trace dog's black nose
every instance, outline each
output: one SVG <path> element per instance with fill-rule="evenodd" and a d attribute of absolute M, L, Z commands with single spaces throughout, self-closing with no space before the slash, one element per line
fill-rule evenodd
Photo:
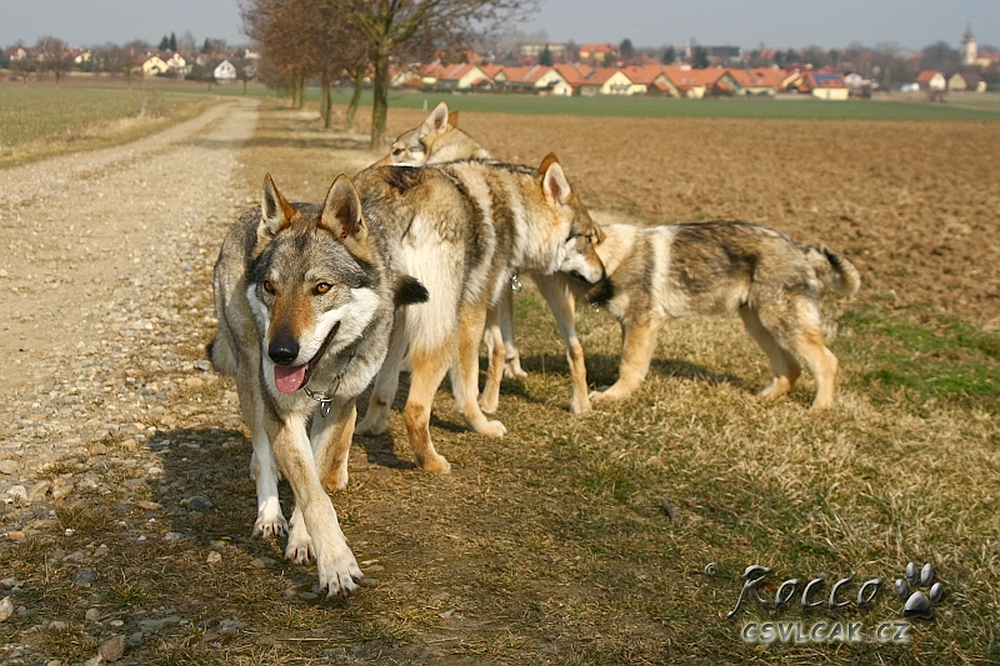
<path fill-rule="evenodd" d="M 299 346 L 295 339 L 289 335 L 279 333 L 270 343 L 268 349 L 268 355 L 274 363 L 281 365 L 290 365 L 295 361 L 299 353 Z"/>

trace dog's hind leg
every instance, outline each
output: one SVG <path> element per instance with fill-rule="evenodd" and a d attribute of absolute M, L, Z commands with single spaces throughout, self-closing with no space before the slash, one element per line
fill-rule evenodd
<path fill-rule="evenodd" d="M 487 347 L 488 359 L 487 377 L 480 401 L 481 410 L 487 414 L 494 414 L 498 407 L 501 379 L 505 372 L 506 347 L 498 320 L 498 310 L 503 304 L 498 304 L 496 308 L 491 308 L 487 316 L 487 324 L 485 333 L 483 337 Z"/>
<path fill-rule="evenodd" d="M 759 311 L 755 308 L 748 306 L 740 306 L 739 313 L 750 336 L 767 355 L 770 361 L 772 372 L 772 383 L 758 394 L 765 400 L 774 400 L 784 395 L 793 387 L 801 372 L 800 365 L 796 359 L 777 339 L 771 329 L 762 322 Z"/>
<path fill-rule="evenodd" d="M 376 377 L 374 386 L 371 392 L 367 411 L 361 422 L 357 425 L 356 432 L 363 435 L 381 435 L 387 430 L 391 408 L 398 388 L 399 376 L 407 349 L 404 314 L 399 311 L 391 335 L 387 355 Z"/>
<path fill-rule="evenodd" d="M 583 350 L 578 338 L 575 326 L 575 299 L 569 288 L 568 277 L 558 274 L 533 276 L 536 284 L 549 305 L 565 344 L 570 373 L 572 390 L 570 407 L 573 414 L 583 414 L 591 409 L 587 383 L 587 374 Z"/>
<path fill-rule="evenodd" d="M 452 372 L 452 389 L 457 409 L 476 433 L 499 437 L 506 434 L 506 429 L 500 421 L 487 419 L 478 403 L 479 347 L 485 325 L 487 311 L 480 305 L 466 305 L 460 308 L 459 315 L 457 354 Z"/>
<path fill-rule="evenodd" d="M 426 472 L 449 473 L 450 465 L 444 457 L 437 453 L 431 441 L 429 428 L 432 405 L 435 393 L 451 364 L 453 354 L 450 340 L 435 349 L 411 348 L 409 358 L 411 373 L 410 388 L 404 414 L 408 437 L 418 465 Z"/>
<path fill-rule="evenodd" d="M 313 418 L 310 437 L 319 474 L 325 488 L 330 491 L 346 489 L 348 482 L 348 460 L 354 432 L 357 413 L 354 398 L 342 407 L 337 406 L 324 418 L 318 409 Z M 344 414 L 344 418 L 336 419 L 332 418 L 337 414 Z"/>
<path fill-rule="evenodd" d="M 807 327 L 798 333 L 795 340 L 796 349 L 809 366 L 815 378 L 817 385 L 817 389 L 811 409 L 824 409 L 833 405 L 837 372 L 839 367 L 839 362 L 835 355 L 825 346 L 822 332 L 818 324 Z"/>
<path fill-rule="evenodd" d="M 664 320 L 660 318 L 649 318 L 636 322 L 624 322 L 622 351 L 619 367 L 619 378 L 613 385 L 604 391 L 590 393 L 590 399 L 595 403 L 599 402 L 621 400 L 639 388 L 648 373 L 656 344 L 656 335 Z"/>
<path fill-rule="evenodd" d="M 510 378 L 522 378 L 528 375 L 521 367 L 519 351 L 515 340 L 513 303 L 514 293 L 513 289 L 505 288 L 497 305 L 499 330 L 504 345 L 505 353 L 503 371 L 504 376 Z"/>

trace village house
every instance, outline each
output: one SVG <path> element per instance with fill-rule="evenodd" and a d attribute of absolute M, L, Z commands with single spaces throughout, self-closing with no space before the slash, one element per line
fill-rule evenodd
<path fill-rule="evenodd" d="M 574 89 L 559 72 L 555 67 L 534 65 L 522 67 L 505 67 L 498 73 L 494 79 L 498 86 L 513 92 L 525 92 L 558 96 L 570 96 L 574 94 Z"/>
<path fill-rule="evenodd" d="M 213 78 L 220 83 L 236 81 L 237 77 L 237 68 L 226 58 L 213 69 Z"/>
<path fill-rule="evenodd" d="M 476 65 L 460 64 L 443 67 L 437 76 L 436 87 L 441 90 L 466 92 L 475 88 L 492 89 L 492 80 Z"/>
<path fill-rule="evenodd" d="M 579 86 L 578 94 L 582 96 L 613 95 L 633 95 L 637 87 L 621 69 L 609 67 L 596 67 Z"/>
<path fill-rule="evenodd" d="M 22 60 L 32 55 L 31 50 L 27 49 L 20 45 L 16 45 L 8 48 L 4 53 L 7 58 L 11 61 L 14 62 Z"/>
<path fill-rule="evenodd" d="M 805 90 L 817 99 L 842 101 L 849 98 L 850 89 L 839 72 L 821 72 L 809 71 L 806 76 L 804 82 Z"/>
<path fill-rule="evenodd" d="M 624 67 L 623 71 L 633 85 L 633 94 L 654 94 L 669 95 L 671 91 L 671 85 L 663 70 L 663 65 L 656 64 L 648 65 L 632 65 Z"/>
<path fill-rule="evenodd" d="M 677 97 L 692 99 L 701 99 L 707 96 L 715 90 L 717 82 L 724 75 L 726 70 L 719 68 L 694 69 L 686 65 L 669 65 L 664 67 L 664 74 L 668 78 Z"/>
<path fill-rule="evenodd" d="M 971 71 L 965 72 L 958 72 L 948 78 L 947 87 L 947 91 L 960 92 L 986 92 L 987 84 L 979 73 Z"/>
<path fill-rule="evenodd" d="M 611 58 L 615 58 L 619 55 L 618 46 L 608 43 L 582 44 L 577 50 L 579 62 L 601 66 Z"/>
<path fill-rule="evenodd" d="M 174 52 L 165 62 L 170 71 L 180 78 L 182 78 L 192 71 L 185 58 L 179 52 Z"/>
<path fill-rule="evenodd" d="M 761 96 L 774 96 L 782 87 L 785 76 L 785 71 L 769 68 L 728 68 L 724 76 L 729 84 L 734 86 L 734 95 Z"/>
<path fill-rule="evenodd" d="M 74 50 L 73 61 L 76 66 L 81 69 L 88 69 L 91 65 L 93 60 L 93 56 L 91 51 L 87 49 L 79 49 Z"/>
<path fill-rule="evenodd" d="M 150 56 L 142 63 L 141 68 L 144 76 L 153 76 L 167 73 L 170 69 L 166 62 L 158 55 L 155 54 Z"/>
<path fill-rule="evenodd" d="M 935 70 L 922 70 L 918 75 L 915 82 L 919 85 L 921 90 L 938 91 L 944 91 L 947 87 L 947 80 L 942 72 Z"/>

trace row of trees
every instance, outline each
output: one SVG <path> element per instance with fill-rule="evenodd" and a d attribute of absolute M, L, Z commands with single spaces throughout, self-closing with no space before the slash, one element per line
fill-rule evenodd
<path fill-rule="evenodd" d="M 192 54 L 195 50 L 194 39 L 189 30 L 179 41 L 173 31 L 169 36 L 164 35 L 161 40 L 158 48 L 160 52 L 175 52 L 180 51 L 186 54 Z M 222 39 L 214 39 L 206 37 L 199 51 L 201 54 L 218 53 L 225 52 L 228 48 L 226 40 Z"/>
<path fill-rule="evenodd" d="M 261 73 L 268 83 L 281 83 L 292 91 L 293 99 L 302 104 L 306 82 L 318 79 L 321 85 L 321 111 L 326 127 L 330 124 L 330 89 L 333 82 L 348 77 L 354 81 L 355 91 L 348 112 L 348 123 L 352 122 L 360 95 L 362 78 L 369 67 L 374 70 L 371 142 L 373 147 L 385 144 L 391 62 L 402 59 L 435 57 L 467 48 L 476 38 L 522 17 L 536 8 L 537 0 L 241 0 L 245 32 L 260 45 L 262 58 Z"/>

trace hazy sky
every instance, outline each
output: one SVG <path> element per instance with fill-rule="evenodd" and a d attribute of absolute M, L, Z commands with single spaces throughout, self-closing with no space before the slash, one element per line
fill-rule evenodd
<path fill-rule="evenodd" d="M 750 49 L 762 44 L 785 49 L 815 45 L 827 49 L 857 42 L 867 46 L 890 41 L 915 51 L 940 40 L 957 49 L 969 20 L 980 44 L 1000 45 L 1000 0 L 841 0 L 821 2 L 796 0 L 704 0 L 696 3 L 667 0 L 541 0 L 541 11 L 519 29 L 528 33 L 544 29 L 551 41 L 580 43 L 602 41 L 617 43 L 628 37 L 635 46 L 681 45 L 693 38 L 700 45 L 735 45 Z M 112 42 L 120 44 L 141 38 L 155 44 L 172 31 L 179 37 L 189 30 L 199 46 L 206 37 L 223 38 L 232 44 L 245 43 L 237 0 L 0 0 L 0 46 L 5 48 L 20 40 L 31 46 L 42 36 L 53 35 L 75 46 L 91 46 Z"/>

